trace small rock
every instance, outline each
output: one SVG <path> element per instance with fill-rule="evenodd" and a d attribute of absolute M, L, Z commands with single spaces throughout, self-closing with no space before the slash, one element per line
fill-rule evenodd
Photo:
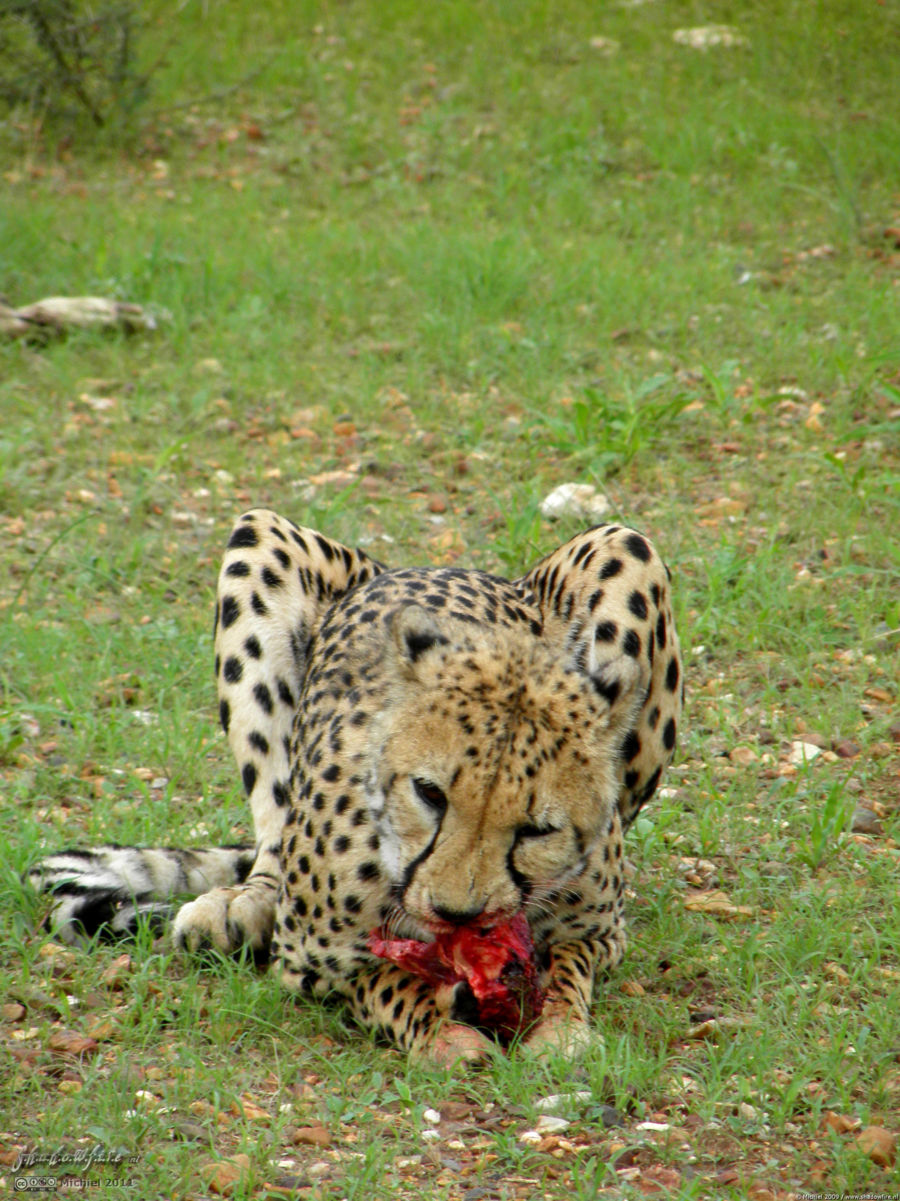
<path fill-rule="evenodd" d="M 535 1103 L 535 1108 L 543 1113 L 551 1112 L 568 1104 L 583 1104 L 592 1100 L 592 1093 L 588 1091 L 578 1091 L 573 1093 L 561 1094 L 554 1094 L 538 1099 Z"/>
<path fill-rule="evenodd" d="M 297 1195 L 298 1190 L 308 1188 L 310 1184 L 309 1178 L 290 1174 L 285 1174 L 277 1177 L 269 1184 L 264 1185 L 264 1191 L 269 1188 L 277 1195 L 292 1197 Z"/>
<path fill-rule="evenodd" d="M 807 762 L 811 762 L 822 753 L 822 749 L 811 742 L 796 740 L 791 743 L 791 750 L 787 760 L 791 765 L 799 766 Z"/>
<path fill-rule="evenodd" d="M 736 746 L 729 751 L 728 756 L 731 761 L 742 766 L 748 766 L 757 761 L 758 756 L 756 752 L 752 747 L 746 746 Z"/>
<path fill-rule="evenodd" d="M 688 1016 L 690 1024 L 695 1025 L 716 1020 L 718 1016 L 718 1012 L 714 1009 L 708 1008 L 701 1008 L 694 1010 L 689 1010 Z"/>
<path fill-rule="evenodd" d="M 626 1124 L 622 1115 L 613 1107 L 605 1104 L 600 1107 L 599 1117 L 605 1128 L 622 1127 Z"/>
<path fill-rule="evenodd" d="M 423 1113 L 423 1120 L 433 1125 L 437 1125 L 442 1121 L 442 1116 L 440 1112 L 431 1108 L 426 1108 Z"/>
<path fill-rule="evenodd" d="M 590 47 L 604 56 L 610 56 L 618 52 L 620 48 L 620 44 L 617 40 L 598 35 L 590 38 L 589 43 Z"/>
<path fill-rule="evenodd" d="M 173 1139 L 182 1139 L 186 1141 L 201 1142 L 205 1142 L 209 1140 L 209 1135 L 206 1129 L 197 1123 L 184 1119 L 176 1122 L 171 1129 L 170 1134 Z"/>
<path fill-rule="evenodd" d="M 850 759 L 857 757 L 861 752 L 861 748 L 855 741 L 848 739 L 843 739 L 833 744 L 833 749 L 839 758 Z"/>
<path fill-rule="evenodd" d="M 248 1155 L 240 1153 L 228 1159 L 209 1162 L 199 1165 L 199 1175 L 212 1192 L 225 1196 L 229 1195 L 234 1192 L 237 1185 L 249 1172 L 250 1166 L 250 1160 Z"/>
<path fill-rule="evenodd" d="M 883 834 L 883 826 L 877 815 L 871 810 L 864 806 L 858 806 L 854 813 L 851 826 L 852 832 L 873 835 Z"/>
<path fill-rule="evenodd" d="M 739 47 L 748 45 L 747 38 L 730 25 L 718 24 L 705 26 L 678 29 L 674 31 L 672 37 L 675 42 L 695 49 L 704 50 L 712 48 Z"/>
<path fill-rule="evenodd" d="M 893 1164 L 896 1156 L 897 1136 L 884 1128 L 877 1126 L 869 1126 L 863 1128 L 856 1140 L 857 1144 L 864 1153 L 877 1164 L 882 1167 L 888 1167 Z"/>
<path fill-rule="evenodd" d="M 12 1022 L 19 1021 L 25 1017 L 26 1011 L 25 1006 L 18 1002 L 9 1002 L 4 1004 L 0 1007 L 0 1011 L 4 1020 Z"/>
<path fill-rule="evenodd" d="M 607 497 L 590 484 L 566 483 L 559 486 L 546 496 L 540 505 L 540 511 L 546 518 L 555 519 L 564 516 L 571 516 L 587 519 L 598 519 L 610 511 L 611 505 Z"/>
<path fill-rule="evenodd" d="M 544 1136 L 535 1129 L 523 1131 L 518 1137 L 518 1141 L 525 1144 L 535 1145 L 540 1143 Z"/>
<path fill-rule="evenodd" d="M 559 1133 L 568 1128 L 570 1124 L 568 1120 L 559 1116 L 545 1113 L 538 1117 L 535 1128 L 539 1134 Z"/>

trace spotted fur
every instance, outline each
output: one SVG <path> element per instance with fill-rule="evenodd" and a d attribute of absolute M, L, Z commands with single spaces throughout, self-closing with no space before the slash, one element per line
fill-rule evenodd
<path fill-rule="evenodd" d="M 216 669 L 221 717 L 253 814 L 256 846 L 197 852 L 109 848 L 50 856 L 31 874 L 36 885 L 54 893 L 54 919 L 70 938 L 80 929 L 123 931 L 139 912 L 159 913 L 176 894 L 199 894 L 175 915 L 174 941 L 189 949 L 211 944 L 229 952 L 247 943 L 259 958 L 271 958 L 283 983 L 300 993 L 341 996 L 358 1021 L 412 1052 L 441 1061 L 481 1058 L 489 1045 L 485 1036 L 464 1022 L 472 1001 L 466 984 L 435 989 L 368 951 L 368 933 L 385 926 L 394 936 L 424 938 L 467 922 L 487 927 L 524 910 L 531 926 L 548 1003 L 526 1042 L 573 1052 L 588 1038 L 588 1013 L 596 972 L 620 961 L 624 948 L 622 833 L 655 790 L 674 750 L 682 700 L 682 668 L 670 597 L 668 571 L 645 536 L 619 525 L 602 525 L 573 538 L 516 581 L 456 568 L 388 570 L 365 555 L 265 510 L 246 512 L 232 531 L 219 579 L 216 613 Z"/>

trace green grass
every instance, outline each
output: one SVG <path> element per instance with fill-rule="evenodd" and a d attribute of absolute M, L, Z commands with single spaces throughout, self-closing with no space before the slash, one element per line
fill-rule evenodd
<path fill-rule="evenodd" d="M 896 64 L 900 27 L 896 4 L 584 4 L 381 5 L 359 0 L 332 12 L 315 5 L 183 5 L 150 23 L 147 54 L 176 30 L 141 126 L 92 144 L 82 128 L 14 117 L 0 125 L 0 289 L 16 305 L 54 294 L 104 294 L 147 304 L 163 315 L 159 334 L 126 338 L 81 334 L 43 347 L 0 342 L 0 759 L 4 866 L 1 959 L 14 1009 L 2 1020 L 1 1149 L 99 1142 L 139 1157 L 127 1170 L 94 1167 L 109 1196 L 207 1196 L 200 1165 L 243 1151 L 251 1169 L 234 1196 L 275 1196 L 278 1177 L 307 1180 L 301 1197 L 641 1197 L 782 1197 L 790 1190 L 896 1192 L 900 1177 L 824 1121 L 828 1112 L 896 1132 L 900 1098 L 897 733 L 900 372 L 898 309 Z M 688 667 L 688 714 L 678 764 L 633 834 L 629 957 L 597 995 L 596 1020 L 605 1040 L 577 1067 L 510 1058 L 466 1077 L 415 1067 L 350 1028 L 338 1011 L 295 1003 L 245 964 L 179 962 L 145 935 L 110 982 L 103 974 L 123 948 L 44 956 L 19 874 L 45 848 L 98 840 L 210 844 L 246 836 L 249 816 L 214 718 L 210 631 L 213 578 L 230 521 L 249 504 L 267 504 L 393 562 L 457 562 L 515 574 L 577 528 L 540 517 L 540 498 L 566 479 L 597 483 L 621 518 L 651 532 L 671 564 Z M 592 1099 L 563 1102 L 569 1145 L 521 1143 L 541 1096 L 585 1090 Z M 732 20 L 749 44 L 702 53 L 674 43 L 673 30 Z M 715 889 L 728 893 L 737 921 L 685 908 L 685 899 Z M 98 1045 L 79 1055 L 52 1045 L 61 1028 L 88 1035 L 99 1026 Z M 853 812 L 861 802 L 879 811 L 882 833 L 852 833 Z M 818 741 L 826 753 L 796 769 L 787 760 L 794 740 Z M 325 1126 L 330 1147 L 294 1146 L 291 1127 Z M 703 1010 L 732 1020 L 706 1040 L 688 1037 Z M 438 1139 L 423 1140 L 426 1107 L 443 1110 Z M 625 1126 L 605 1128 L 604 1104 L 619 1111 Z M 610 56 L 590 44 L 599 35 L 620 43 Z M 264 1112 L 241 1117 L 242 1096 Z"/>

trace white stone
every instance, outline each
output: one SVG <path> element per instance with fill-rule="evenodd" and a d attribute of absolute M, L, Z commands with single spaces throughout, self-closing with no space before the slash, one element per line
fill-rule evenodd
<path fill-rule="evenodd" d="M 560 1094 L 555 1094 L 539 1099 L 535 1102 L 535 1108 L 543 1113 L 551 1112 L 567 1104 L 581 1104 L 589 1102 L 593 1099 L 593 1094 L 588 1091 L 579 1091 L 574 1093 Z"/>
<path fill-rule="evenodd" d="M 608 513 L 611 507 L 610 501 L 591 484 L 575 483 L 564 483 L 548 494 L 540 504 L 540 510 L 543 516 L 552 519 L 556 519 L 562 516 L 573 516 L 588 519 L 598 519 Z"/>
<path fill-rule="evenodd" d="M 692 48 L 704 50 L 716 47 L 726 47 L 747 46 L 748 39 L 731 26 L 719 24 L 714 25 L 677 29 L 672 35 L 675 42 Z"/>
<path fill-rule="evenodd" d="M 810 762 L 820 755 L 822 752 L 821 748 L 813 744 L 798 740 L 791 743 L 791 750 L 788 759 L 791 764 L 799 766 L 806 762 Z"/>
<path fill-rule="evenodd" d="M 550 1114 L 543 1114 L 537 1120 L 536 1125 L 536 1129 L 540 1134 L 558 1133 L 568 1128 L 570 1124 L 568 1120 L 559 1116 Z"/>
<path fill-rule="evenodd" d="M 423 1113 L 423 1120 L 433 1125 L 439 1124 L 442 1120 L 442 1116 L 439 1111 L 431 1108 L 426 1108 Z"/>

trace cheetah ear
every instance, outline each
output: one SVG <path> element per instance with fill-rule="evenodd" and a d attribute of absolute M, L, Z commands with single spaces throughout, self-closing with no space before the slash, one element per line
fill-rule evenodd
<path fill-rule="evenodd" d="M 408 669 L 414 667 L 423 655 L 436 646 L 444 646 L 449 644 L 449 640 L 441 631 L 432 614 L 421 606 L 409 603 L 392 617 L 391 630 L 400 661 Z"/>

